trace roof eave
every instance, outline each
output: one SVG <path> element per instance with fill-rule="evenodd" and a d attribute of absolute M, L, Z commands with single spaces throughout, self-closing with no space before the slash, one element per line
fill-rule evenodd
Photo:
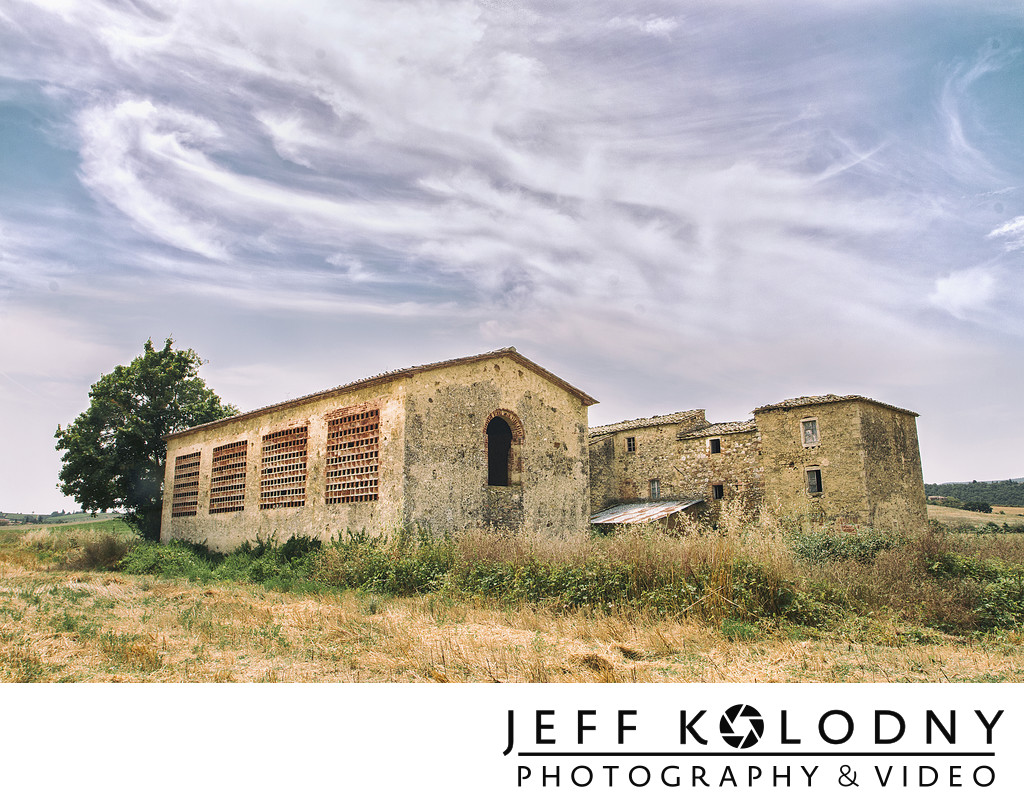
<path fill-rule="evenodd" d="M 338 394 L 367 388 L 404 378 L 410 378 L 419 373 L 435 371 L 454 366 L 504 357 L 514 360 L 538 375 L 576 397 L 587 407 L 599 402 L 595 399 L 519 353 L 513 346 L 477 355 L 453 359 L 389 372 L 311 394 L 260 408 L 163 435 L 164 440 L 174 437 L 178 437 L 221 426 L 256 416 L 269 414 L 301 404 L 312 403 Z"/>

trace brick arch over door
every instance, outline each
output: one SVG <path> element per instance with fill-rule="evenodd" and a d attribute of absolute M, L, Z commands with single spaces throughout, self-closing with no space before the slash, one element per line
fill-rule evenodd
<path fill-rule="evenodd" d="M 509 410 L 497 409 L 488 416 L 485 426 L 485 444 L 487 460 L 487 485 L 492 486 L 502 486 L 519 485 L 522 469 L 521 448 L 524 438 L 524 431 L 522 423 L 518 416 Z"/>

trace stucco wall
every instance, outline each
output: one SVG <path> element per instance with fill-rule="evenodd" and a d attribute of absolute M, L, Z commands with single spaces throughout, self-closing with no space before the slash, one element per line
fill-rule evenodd
<path fill-rule="evenodd" d="M 587 409 L 580 399 L 505 356 L 482 362 L 418 374 L 410 381 L 406 398 L 405 477 L 407 492 L 404 514 L 405 521 L 425 524 L 440 532 L 470 524 L 500 524 L 556 536 L 585 530 L 589 522 L 588 501 L 589 470 L 586 449 Z M 487 425 L 489 418 L 496 413 L 522 426 L 522 440 L 513 447 L 513 468 L 509 486 L 487 486 Z"/>
<path fill-rule="evenodd" d="M 210 549 L 225 552 L 247 541 L 274 536 L 283 541 L 294 534 L 317 535 L 325 539 L 348 529 L 378 531 L 401 522 L 403 490 L 403 427 L 404 423 L 403 378 L 377 386 L 346 392 L 310 402 L 284 406 L 168 439 L 161 535 L 164 542 L 174 539 L 207 545 Z M 380 410 L 378 501 L 325 504 L 325 462 L 328 416 L 336 410 L 363 404 L 375 404 Z M 307 425 L 307 468 L 305 506 L 260 509 L 260 480 L 262 436 L 288 427 Z M 240 440 L 248 440 L 244 511 L 210 514 L 209 508 L 213 448 Z M 175 456 L 201 451 L 199 498 L 196 516 L 171 516 Z"/>
<path fill-rule="evenodd" d="M 866 482 L 869 507 L 867 518 L 875 527 L 892 528 L 902 533 L 912 533 L 925 529 L 927 522 L 927 510 L 915 417 L 867 402 L 861 402 L 861 426 L 865 457 Z"/>
<path fill-rule="evenodd" d="M 275 536 L 282 541 L 294 534 L 316 535 L 326 540 L 348 528 L 376 533 L 404 524 L 419 523 L 441 532 L 490 523 L 560 535 L 586 530 L 589 522 L 588 500 L 587 407 L 579 397 L 505 354 L 479 361 L 405 373 L 384 382 L 288 403 L 169 438 L 161 539 L 204 543 L 216 551 L 227 551 L 246 541 Z M 327 504 L 325 495 L 328 419 L 336 410 L 362 405 L 380 408 L 378 501 Z M 259 508 L 262 437 L 287 427 L 307 426 L 305 505 L 264 509 Z M 243 440 L 247 441 L 244 511 L 209 513 L 213 448 Z M 521 436 L 513 450 L 514 468 L 508 486 L 488 486 L 486 426 L 490 416 L 498 412 L 518 426 Z M 172 516 L 175 457 L 201 451 L 197 515 Z"/>

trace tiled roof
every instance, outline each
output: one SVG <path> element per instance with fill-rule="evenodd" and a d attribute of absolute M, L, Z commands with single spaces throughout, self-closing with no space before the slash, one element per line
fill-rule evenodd
<path fill-rule="evenodd" d="M 713 424 L 702 428 L 697 428 L 693 430 L 684 430 L 679 433 L 678 438 L 680 440 L 695 438 L 701 438 L 712 437 L 720 435 L 756 431 L 756 422 L 752 419 L 744 422 L 729 422 Z"/>
<path fill-rule="evenodd" d="M 843 395 L 828 394 L 819 396 L 810 396 L 788 399 L 775 404 L 766 405 L 753 409 L 754 413 L 778 409 L 788 409 L 797 407 L 848 401 L 860 400 L 918 417 L 918 413 L 859 395 Z"/>
<path fill-rule="evenodd" d="M 517 352 L 513 346 L 477 355 L 390 371 L 315 393 L 296 398 L 172 433 L 177 436 L 262 414 L 327 397 L 340 393 L 377 385 L 397 378 L 410 377 L 418 373 L 502 357 L 507 357 L 514 360 L 550 382 L 577 397 L 587 406 L 598 403 L 595 399 L 561 379 Z"/>
<path fill-rule="evenodd" d="M 673 424 L 699 417 L 703 423 L 707 423 L 703 418 L 703 410 L 696 409 L 669 414 L 619 422 L 611 424 L 590 428 L 589 435 L 595 437 L 616 432 L 647 427 Z"/>
<path fill-rule="evenodd" d="M 689 500 L 685 501 L 659 501 L 623 504 L 612 507 L 592 515 L 590 519 L 591 524 L 622 524 L 645 523 L 659 520 L 703 502 L 703 500 Z"/>

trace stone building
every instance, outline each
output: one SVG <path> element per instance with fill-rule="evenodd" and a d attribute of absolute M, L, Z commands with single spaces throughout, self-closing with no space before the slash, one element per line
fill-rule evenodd
<path fill-rule="evenodd" d="M 715 511 L 725 502 L 737 499 L 751 512 L 763 505 L 777 515 L 805 528 L 830 524 L 849 527 L 864 525 L 911 533 L 926 527 L 927 516 L 914 412 L 853 395 L 795 398 L 755 409 L 750 421 L 711 424 L 701 409 L 608 425 L 590 430 L 591 512 L 600 514 L 628 502 L 675 501 L 688 508 L 697 501 Z"/>
<path fill-rule="evenodd" d="M 168 435 L 161 540 L 187 540 L 224 552 L 257 537 L 311 535 L 327 538 L 350 529 L 376 533 L 398 525 L 423 524 L 438 533 L 486 523 L 558 535 L 584 531 L 588 524 L 587 408 L 596 400 L 518 353 L 513 347 L 489 353 L 395 371 Z"/>

